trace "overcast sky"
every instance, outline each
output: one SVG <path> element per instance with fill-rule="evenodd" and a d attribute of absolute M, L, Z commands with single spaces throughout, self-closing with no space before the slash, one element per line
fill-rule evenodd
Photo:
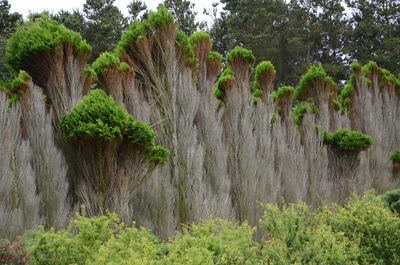
<path fill-rule="evenodd" d="M 51 13 L 57 13 L 60 9 L 71 11 L 69 10 L 76 9 L 83 10 L 83 4 L 87 1 L 83 0 L 9 0 L 11 7 L 11 11 L 21 13 L 25 19 L 30 12 L 40 12 L 47 9 Z M 203 8 L 212 10 L 212 3 L 219 0 L 202 0 L 200 1 L 191 1 L 195 4 L 195 8 L 197 12 L 197 20 L 201 21 L 208 20 L 206 16 L 203 15 Z M 116 0 L 114 4 L 120 9 L 122 13 L 128 16 L 127 5 L 133 0 Z M 148 9 L 155 10 L 158 5 L 164 1 L 160 0 L 144 0 L 148 8 Z"/>

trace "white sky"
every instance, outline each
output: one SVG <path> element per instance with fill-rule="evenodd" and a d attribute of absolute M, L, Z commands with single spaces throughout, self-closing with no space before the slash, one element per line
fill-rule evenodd
<path fill-rule="evenodd" d="M 52 13 L 56 13 L 61 9 L 69 11 L 73 9 L 79 9 L 81 12 L 83 9 L 83 4 L 87 1 L 83 0 L 10 0 L 8 1 L 11 6 L 11 12 L 17 12 L 23 14 L 25 19 L 30 12 L 40 12 L 46 10 Z M 195 4 L 195 8 L 197 12 L 197 20 L 199 21 L 208 20 L 207 16 L 203 15 L 203 9 L 212 9 L 212 2 L 218 2 L 218 0 L 192 0 L 191 2 Z M 127 7 L 132 0 L 116 0 L 114 4 L 120 9 L 122 13 L 128 16 Z M 149 10 L 155 10 L 158 5 L 164 1 L 161 0 L 144 0 Z"/>

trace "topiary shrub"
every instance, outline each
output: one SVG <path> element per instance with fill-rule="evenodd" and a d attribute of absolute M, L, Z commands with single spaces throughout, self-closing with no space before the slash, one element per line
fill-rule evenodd
<path fill-rule="evenodd" d="M 72 45 L 77 53 L 88 57 L 91 52 L 91 47 L 82 38 L 80 34 L 72 31 L 43 15 L 42 17 L 34 22 L 27 22 L 15 32 L 8 42 L 6 54 L 6 62 L 16 71 L 22 68 L 23 61 L 32 54 L 36 54 L 43 51 L 60 48 L 62 44 L 67 43 Z"/>
<path fill-rule="evenodd" d="M 323 139 L 324 143 L 344 151 L 349 151 L 359 153 L 359 152 L 368 148 L 372 145 L 373 141 L 371 137 L 356 131 L 352 131 L 345 128 L 346 129 L 341 129 L 336 131 L 332 134 L 325 132 Z"/>
<path fill-rule="evenodd" d="M 116 104 L 113 99 L 102 90 L 93 90 L 90 94 L 84 97 L 83 100 L 74 107 L 71 112 L 64 116 L 61 121 L 61 128 L 66 139 L 85 136 L 101 138 L 109 142 L 116 138 L 121 138 L 126 137 L 131 143 L 136 144 L 144 148 L 150 160 L 159 163 L 165 163 L 169 155 L 168 150 L 154 145 L 154 139 L 155 135 L 153 131 L 149 129 L 148 125 L 139 121 L 134 120 L 127 112 Z"/>

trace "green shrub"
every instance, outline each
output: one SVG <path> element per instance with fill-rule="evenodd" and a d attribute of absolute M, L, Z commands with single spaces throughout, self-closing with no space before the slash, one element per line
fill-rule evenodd
<path fill-rule="evenodd" d="M 400 163 L 400 150 L 396 150 L 392 155 L 390 158 L 393 162 L 397 162 Z"/>
<path fill-rule="evenodd" d="M 108 70 L 108 68 L 118 65 L 121 63 L 119 58 L 115 54 L 107 53 L 109 52 L 105 52 L 101 54 L 100 55 L 92 65 L 93 70 L 96 72 L 97 76 L 99 76 Z"/>
<path fill-rule="evenodd" d="M 323 139 L 325 144 L 328 144 L 341 149 L 341 150 L 359 152 L 368 148 L 372 145 L 373 141 L 371 137 L 356 131 L 351 131 L 345 128 L 346 129 L 341 129 L 336 131 L 332 134 L 325 132 Z"/>
<path fill-rule="evenodd" d="M 209 34 L 204 32 L 205 31 L 199 31 L 194 33 L 188 38 L 189 43 L 194 47 L 192 48 L 196 48 L 199 43 L 204 40 L 208 41 L 211 47 L 212 44 L 211 41 Z"/>
<path fill-rule="evenodd" d="M 326 206 L 321 210 L 320 217 L 324 223 L 330 226 L 334 232 L 341 233 L 351 241 L 357 244 L 361 254 L 358 258 L 359 264 L 400 264 L 400 258 L 399 254 L 400 244 L 400 218 L 385 207 L 380 197 L 373 191 L 367 191 L 362 198 L 355 195 L 351 196 L 344 207 L 337 206 L 331 207 Z"/>
<path fill-rule="evenodd" d="M 400 214 L 400 193 L 400 189 L 395 190 L 389 191 L 388 191 L 384 193 L 381 197 L 382 200 L 385 206 L 389 208 L 391 211 L 396 212 Z"/>
<path fill-rule="evenodd" d="M 20 69 L 18 76 L 17 76 L 13 79 L 6 86 L 8 96 L 9 94 L 9 98 L 8 102 L 10 106 L 11 105 L 15 103 L 15 102 L 19 100 L 20 93 L 24 90 L 28 89 L 29 84 L 28 83 L 31 79 L 31 77 L 25 71 L 21 70 Z"/>
<path fill-rule="evenodd" d="M 140 145 L 144 148 L 150 159 L 154 162 L 164 163 L 169 155 L 168 150 L 154 145 L 154 139 L 155 135 L 153 131 L 149 129 L 148 125 L 139 121 L 135 121 L 129 114 L 115 103 L 111 96 L 107 96 L 103 90 L 93 90 L 90 94 L 84 97 L 83 100 L 74 107 L 71 112 L 64 116 L 61 121 L 61 128 L 64 134 L 65 138 L 71 138 L 83 136 L 98 137 L 108 141 L 118 138 L 126 137 L 131 143 Z"/>
<path fill-rule="evenodd" d="M 227 67 L 221 74 L 215 86 L 214 93 L 215 96 L 220 99 L 224 94 L 225 86 L 228 85 L 233 84 L 231 83 L 235 82 L 235 77 L 234 75 L 231 67 Z"/>
<path fill-rule="evenodd" d="M 227 54 L 226 58 L 228 65 L 232 65 L 230 64 L 234 62 L 233 61 L 239 58 L 245 61 L 246 63 L 253 64 L 255 63 L 255 58 L 251 50 L 248 50 L 239 46 L 237 46 Z"/>
<path fill-rule="evenodd" d="M 213 51 L 211 51 L 208 55 L 208 60 L 211 61 L 217 61 L 221 62 L 222 60 L 222 55 L 220 53 Z"/>
<path fill-rule="evenodd" d="M 115 52 L 116 56 L 121 56 L 125 52 L 129 51 L 131 49 L 131 45 L 135 43 L 138 40 L 143 39 L 150 34 L 154 33 L 154 30 L 157 30 L 160 26 L 174 23 L 174 18 L 172 14 L 168 12 L 164 5 L 160 5 L 155 12 L 150 12 L 148 19 L 140 22 L 135 20 L 129 27 L 127 31 L 122 35 L 121 40 L 117 45 Z M 178 32 L 179 37 L 183 37 L 181 33 Z"/>
<path fill-rule="evenodd" d="M 262 228 L 266 230 L 269 240 L 260 246 L 262 264 L 357 264 L 357 260 L 361 253 L 358 247 L 357 242 L 349 240 L 341 231 L 335 231 L 328 225 L 324 223 L 318 215 L 318 212 L 313 212 L 306 204 L 300 203 L 299 204 L 283 205 L 281 209 L 274 205 L 266 205 L 264 215 L 260 222 Z"/>
<path fill-rule="evenodd" d="M 306 104 L 304 102 L 300 102 L 299 104 L 295 106 L 294 110 L 292 112 L 294 119 L 294 121 L 297 128 L 300 125 L 305 113 L 306 113 L 307 109 Z"/>
<path fill-rule="evenodd" d="M 59 49 L 61 45 L 67 43 L 72 44 L 78 53 L 82 53 L 89 56 L 91 52 L 91 47 L 82 39 L 81 35 L 70 30 L 45 16 L 43 16 L 34 22 L 27 22 L 15 32 L 8 42 L 6 54 L 6 62 L 16 71 L 22 67 L 23 60 L 32 54 L 53 49 Z"/>
<path fill-rule="evenodd" d="M 166 264 L 256 264 L 256 249 L 253 240 L 253 236 L 255 229 L 250 227 L 247 223 L 239 224 L 221 220 L 215 220 L 211 219 L 198 225 L 193 224 L 185 227 L 184 232 L 171 240 L 168 245 L 168 256 L 166 259 Z"/>
<path fill-rule="evenodd" d="M 290 86 L 283 86 L 278 89 L 278 91 L 274 91 L 273 93 L 273 97 L 275 101 L 276 100 L 283 96 L 291 93 L 294 92 L 294 88 Z"/>
<path fill-rule="evenodd" d="M 319 66 L 311 66 L 306 74 L 302 76 L 302 77 L 299 84 L 296 88 L 295 95 L 295 99 L 299 101 L 305 100 L 309 94 L 307 90 L 309 89 L 311 85 L 319 81 L 323 81 L 326 84 L 331 87 L 336 87 L 336 85 L 332 79 L 331 77 L 327 76 L 327 75 L 321 64 L 317 65 Z"/>

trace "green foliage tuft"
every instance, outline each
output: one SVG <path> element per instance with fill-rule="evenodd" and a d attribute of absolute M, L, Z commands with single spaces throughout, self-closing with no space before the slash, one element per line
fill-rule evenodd
<path fill-rule="evenodd" d="M 91 52 L 91 47 L 82 39 L 81 35 L 70 30 L 45 16 L 44 16 L 34 22 L 28 22 L 26 23 L 16 31 L 10 39 L 8 43 L 6 55 L 6 62 L 17 72 L 22 66 L 24 60 L 32 54 L 53 49 L 59 49 L 61 44 L 66 44 L 64 43 L 72 44 L 78 53 L 82 53 L 89 56 Z"/>
<path fill-rule="evenodd" d="M 172 14 L 173 13 L 168 12 L 167 8 L 163 5 L 159 5 L 156 12 L 150 12 L 149 16 L 148 17 L 148 22 L 150 27 L 155 28 L 160 27 L 158 26 L 169 24 L 173 24 L 174 22 L 174 18 Z"/>
<path fill-rule="evenodd" d="M 90 94 L 84 97 L 82 101 L 75 106 L 73 110 L 63 117 L 61 121 L 61 128 L 64 133 L 65 138 L 71 138 L 83 136 L 98 137 L 110 141 L 116 138 L 126 137 L 131 143 L 140 145 L 144 148 L 148 156 L 151 161 L 164 163 L 169 155 L 169 151 L 161 147 L 154 145 L 154 139 L 155 135 L 153 131 L 149 129 L 148 125 L 139 121 L 135 121 L 129 114 L 115 103 L 111 96 L 107 96 L 103 90 L 93 90 Z"/>
<path fill-rule="evenodd" d="M 390 158 L 393 162 L 397 162 L 400 163 L 400 150 L 396 150 L 392 155 Z"/>
<path fill-rule="evenodd" d="M 295 91 L 293 87 L 289 86 L 283 86 L 278 89 L 278 91 L 274 91 L 272 95 L 273 95 L 273 99 L 276 100 L 285 95 L 287 95 L 294 92 Z"/>
<path fill-rule="evenodd" d="M 227 67 L 221 74 L 215 86 L 214 93 L 214 94 L 217 98 L 221 98 L 224 94 L 224 87 L 227 83 L 230 84 L 236 81 L 231 67 Z"/>
<path fill-rule="evenodd" d="M 228 65 L 231 65 L 232 62 L 239 58 L 245 61 L 246 63 L 253 64 L 255 63 L 255 57 L 252 52 L 251 50 L 248 50 L 239 46 L 237 46 L 227 54 L 226 58 Z"/>
<path fill-rule="evenodd" d="M 360 64 L 357 62 L 353 62 L 351 65 L 351 69 L 354 74 L 356 72 L 362 70 L 362 68 L 361 64 Z"/>
<path fill-rule="evenodd" d="M 270 61 L 263 61 L 256 66 L 255 71 L 255 82 L 259 84 L 261 76 L 263 73 L 270 72 L 270 71 L 274 73 L 274 74 L 276 73 L 275 69 L 273 65 Z"/>
<path fill-rule="evenodd" d="M 92 69 L 94 68 L 88 67 L 84 69 L 85 73 L 86 73 L 87 77 L 91 78 L 93 81 L 97 80 L 98 76 L 97 78 L 97 73 Z"/>
<path fill-rule="evenodd" d="M 345 151 L 353 151 L 357 153 L 370 147 L 374 143 L 371 137 L 356 131 L 351 131 L 345 128 L 336 131 L 332 134 L 325 132 L 324 135 L 324 143 L 331 145 Z"/>
<path fill-rule="evenodd" d="M 296 105 L 292 113 L 293 113 L 293 115 L 296 127 L 298 127 L 300 125 L 305 113 L 306 113 L 307 109 L 306 103 L 302 102 L 301 102 L 297 105 Z"/>
<path fill-rule="evenodd" d="M 9 100 L 8 101 L 9 105 L 11 105 L 15 103 L 15 102 L 19 100 L 20 93 L 24 90 L 28 88 L 28 83 L 31 78 L 28 74 L 28 73 L 22 70 L 20 70 L 18 76 L 17 76 L 7 84 L 4 84 L 6 89 L 9 96 Z"/>
<path fill-rule="evenodd" d="M 107 72 L 108 68 L 118 65 L 121 63 L 119 57 L 114 54 L 107 52 L 105 52 L 101 54 L 100 55 L 92 65 L 93 70 L 95 71 L 98 76 L 99 76 L 105 72 Z"/>
<path fill-rule="evenodd" d="M 199 43 L 204 40 L 208 41 L 210 45 L 212 45 L 211 41 L 210 36 L 209 34 L 204 32 L 205 31 L 200 31 L 193 33 L 189 38 L 189 43 L 194 47 L 192 48 L 196 48 Z"/>
<path fill-rule="evenodd" d="M 354 71 L 350 78 L 348 82 L 341 92 L 341 93 L 339 96 L 339 101 L 342 107 L 345 108 L 349 109 L 352 102 L 353 92 L 354 94 L 355 78 L 355 74 Z"/>
<path fill-rule="evenodd" d="M 308 94 L 310 93 L 307 93 L 307 89 L 313 84 L 319 81 L 324 81 L 327 85 L 332 87 L 336 87 L 336 85 L 332 79 L 328 76 L 327 75 L 321 64 L 317 65 L 319 66 L 311 66 L 306 74 L 302 76 L 302 77 L 299 84 L 296 88 L 295 95 L 295 99 L 299 101 L 305 100 Z"/>
<path fill-rule="evenodd" d="M 208 55 L 208 60 L 211 61 L 217 61 L 222 62 L 222 55 L 220 53 L 213 51 L 211 51 Z"/>

